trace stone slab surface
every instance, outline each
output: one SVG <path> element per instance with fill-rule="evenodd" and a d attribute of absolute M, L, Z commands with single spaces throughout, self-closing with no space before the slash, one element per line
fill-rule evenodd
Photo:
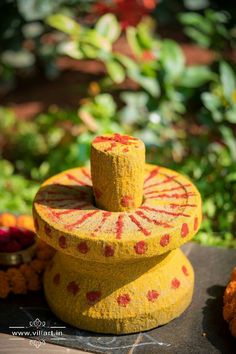
<path fill-rule="evenodd" d="M 230 250 L 218 248 L 202 247 L 196 244 L 190 243 L 183 247 L 184 252 L 188 256 L 194 267 L 196 276 L 195 289 L 192 304 L 183 315 L 166 325 L 153 330 L 138 334 L 116 336 L 110 335 L 101 335 L 76 329 L 58 320 L 50 311 L 47 305 L 42 292 L 23 296 L 13 296 L 0 301 L 0 332 L 10 334 L 14 331 L 38 330 L 38 336 L 34 334 L 30 337 L 41 342 L 43 347 L 44 340 L 51 343 L 95 353 L 128 354 L 174 353 L 183 354 L 187 353 L 202 354 L 227 353 L 227 354 L 236 353 L 236 340 L 231 337 L 228 327 L 222 317 L 222 296 L 231 271 L 236 264 L 236 250 Z M 30 326 L 30 321 L 34 321 L 37 317 L 42 322 L 37 328 Z M 18 326 L 27 328 L 9 328 Z M 2 346 L 0 352 L 4 352 L 4 347 Z M 53 330 L 52 334 L 45 333 Z M 56 331 L 62 332 L 57 336 Z M 24 334 L 27 338 L 31 335 Z M 17 339 L 14 344 L 17 345 Z"/>

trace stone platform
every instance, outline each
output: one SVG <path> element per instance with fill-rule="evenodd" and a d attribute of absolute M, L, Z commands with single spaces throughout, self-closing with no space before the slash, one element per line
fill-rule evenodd
<path fill-rule="evenodd" d="M 202 247 L 193 243 L 189 243 L 182 248 L 194 267 L 196 277 L 194 294 L 192 304 L 183 315 L 164 326 L 143 333 L 117 336 L 109 335 L 100 335 L 76 329 L 59 320 L 52 314 L 47 305 L 42 292 L 23 296 L 12 296 L 5 300 L 0 300 L 0 332 L 12 334 L 12 331 L 22 331 L 33 330 L 29 323 L 37 318 L 42 322 L 45 320 L 46 324 L 39 324 L 38 329 L 40 333 L 39 340 L 48 342 L 72 348 L 76 348 L 95 353 L 134 354 L 138 353 L 147 354 L 155 353 L 200 354 L 208 354 L 221 353 L 230 354 L 236 352 L 236 341 L 231 336 L 227 326 L 222 317 L 222 296 L 231 271 L 236 264 L 236 250 L 207 247 Z M 63 335 L 55 336 L 45 336 L 41 333 L 59 330 Z M 8 327 L 18 327 L 17 326 L 30 328 L 13 329 Z M 15 340 L 14 346 L 18 344 Z"/>

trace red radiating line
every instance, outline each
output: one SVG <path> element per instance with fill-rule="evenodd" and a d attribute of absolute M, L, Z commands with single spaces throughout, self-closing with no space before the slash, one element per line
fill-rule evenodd
<path fill-rule="evenodd" d="M 124 215 L 120 214 L 122 215 L 119 215 L 119 216 L 116 223 L 116 239 L 121 239 L 121 237 L 123 230 L 123 225 L 124 227 L 123 221 Z"/>
<path fill-rule="evenodd" d="M 191 196 L 193 196 L 196 194 L 194 193 L 186 193 L 182 194 L 170 194 L 172 195 L 166 194 L 161 194 L 159 195 L 146 198 L 147 199 L 165 198 L 175 198 L 173 199 L 187 198 Z"/>
<path fill-rule="evenodd" d="M 186 207 L 195 207 L 198 205 L 194 204 L 179 204 L 171 203 L 169 204 L 171 208 Z"/>
<path fill-rule="evenodd" d="M 81 225 L 84 221 L 91 217 L 95 214 L 99 212 L 99 210 L 94 210 L 94 211 L 87 213 L 80 218 L 80 219 L 75 222 L 66 226 L 70 229 L 75 226 Z"/>
<path fill-rule="evenodd" d="M 167 176 L 167 177 L 164 181 L 158 182 L 154 184 L 150 185 L 144 187 L 144 189 L 147 189 L 151 187 L 162 185 L 168 183 L 172 181 L 177 177 L 175 176 Z"/>
<path fill-rule="evenodd" d="M 128 215 L 130 219 L 138 228 L 142 233 L 146 236 L 150 235 L 150 232 L 142 226 L 140 222 L 132 215 Z"/>
<path fill-rule="evenodd" d="M 84 181 L 80 180 L 76 177 L 75 176 L 70 174 L 71 173 L 66 173 L 67 178 L 76 182 L 80 185 L 82 186 L 86 186 L 87 185 Z"/>
<path fill-rule="evenodd" d="M 104 225 L 106 221 L 112 214 L 111 212 L 103 212 L 102 214 L 103 216 L 101 221 L 97 228 L 92 233 L 91 235 L 94 236 L 96 236 L 96 233 L 101 230 L 102 226 Z"/>
<path fill-rule="evenodd" d="M 170 189 L 165 189 L 157 191 L 151 191 L 144 194 L 147 195 L 157 193 L 165 192 L 169 192 L 181 189 L 183 189 L 190 186 L 190 184 L 185 184 L 187 185 L 183 185 L 176 187 L 174 187 Z"/>
<path fill-rule="evenodd" d="M 153 208 L 145 206 L 143 206 L 139 208 L 150 211 L 154 211 L 159 213 L 175 216 L 179 216 L 190 217 L 190 215 L 188 214 L 180 213 L 170 212 L 165 210 Z"/>
<path fill-rule="evenodd" d="M 157 175 L 159 171 L 159 167 L 156 167 L 155 169 L 150 172 L 149 176 L 145 179 L 144 184 L 144 185 L 151 179 Z M 146 187 L 147 188 L 150 186 Z"/>
<path fill-rule="evenodd" d="M 58 217 L 58 216 L 62 215 L 66 215 L 77 211 L 78 210 L 82 210 L 83 207 L 90 206 L 90 204 L 86 203 L 80 205 L 75 209 L 70 209 L 59 212 L 57 212 L 53 211 L 54 215 Z"/>
<path fill-rule="evenodd" d="M 84 176 L 88 178 L 90 180 L 91 180 L 91 176 L 83 167 L 81 170 Z"/>
<path fill-rule="evenodd" d="M 140 211 L 136 211 L 135 213 L 142 218 L 148 221 L 149 222 L 151 222 L 155 224 L 155 225 L 162 226 L 165 228 L 169 228 L 172 227 L 170 224 L 166 223 L 153 219 L 152 219 L 147 216 L 142 212 Z"/>

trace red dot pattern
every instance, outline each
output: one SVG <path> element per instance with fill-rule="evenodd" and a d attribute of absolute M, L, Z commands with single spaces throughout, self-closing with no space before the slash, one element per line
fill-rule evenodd
<path fill-rule="evenodd" d="M 103 253 L 105 257 L 110 257 L 114 256 L 115 251 L 113 247 L 114 246 L 108 245 L 107 244 L 104 248 Z"/>
<path fill-rule="evenodd" d="M 87 292 L 86 295 L 87 300 L 89 304 L 91 304 L 95 303 L 100 300 L 101 296 L 101 292 L 99 291 L 89 291 L 91 292 Z"/>
<path fill-rule="evenodd" d="M 185 276 L 189 276 L 188 270 L 187 270 L 186 266 L 183 265 L 182 267 L 182 271 Z"/>
<path fill-rule="evenodd" d="M 65 236 L 60 236 L 58 242 L 59 242 L 59 246 L 64 249 L 67 248 L 67 245 Z"/>
<path fill-rule="evenodd" d="M 163 235 L 160 240 L 160 245 L 163 247 L 167 246 L 169 244 L 170 240 L 170 235 L 166 234 L 167 235 Z"/>
<path fill-rule="evenodd" d="M 136 243 L 134 247 L 135 252 L 140 255 L 145 254 L 148 248 L 148 246 L 145 241 L 140 241 Z"/>
<path fill-rule="evenodd" d="M 148 301 L 153 302 L 158 299 L 159 295 L 160 295 L 158 291 L 154 290 L 149 290 L 147 294 L 147 297 Z"/>
<path fill-rule="evenodd" d="M 84 241 L 83 241 L 79 243 L 77 247 L 79 252 L 83 254 L 84 254 L 88 253 L 89 249 L 89 248 L 86 242 Z"/>
<path fill-rule="evenodd" d="M 129 294 L 122 294 L 117 297 L 117 302 L 119 306 L 125 307 L 130 303 L 131 299 Z"/>
<path fill-rule="evenodd" d="M 173 278 L 175 279 L 172 279 L 171 286 L 173 289 L 178 289 L 180 286 L 180 282 L 177 278 Z"/>
<path fill-rule="evenodd" d="M 52 231 L 48 224 L 45 224 L 44 229 L 46 235 L 50 237 L 51 237 L 51 233 Z"/>
<path fill-rule="evenodd" d="M 70 281 L 72 282 L 68 283 L 67 287 L 67 291 L 73 295 L 74 296 L 78 293 L 80 289 L 79 288 L 79 287 L 75 281 Z"/>
<path fill-rule="evenodd" d="M 182 225 L 181 232 L 181 237 L 183 237 L 183 238 L 187 236 L 189 232 L 188 224 L 187 223 L 183 223 Z"/>

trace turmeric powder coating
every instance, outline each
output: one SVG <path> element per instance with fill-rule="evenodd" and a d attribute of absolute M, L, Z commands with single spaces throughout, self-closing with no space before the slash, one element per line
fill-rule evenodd
<path fill-rule="evenodd" d="M 201 200 L 198 190 L 187 178 L 169 169 L 144 163 L 145 148 L 143 142 L 136 138 L 115 134 L 98 137 L 93 141 L 91 149 L 91 170 L 87 167 L 77 168 L 65 171 L 47 180 L 41 187 L 34 201 L 34 213 L 35 227 L 39 236 L 59 251 L 54 258 L 51 268 L 45 274 L 45 293 L 50 307 L 63 320 L 80 328 L 105 333 L 127 333 L 146 330 L 167 322 L 180 315 L 190 303 L 193 291 L 194 275 L 190 263 L 180 250 L 176 249 L 182 244 L 190 240 L 199 229 L 201 221 Z"/>

